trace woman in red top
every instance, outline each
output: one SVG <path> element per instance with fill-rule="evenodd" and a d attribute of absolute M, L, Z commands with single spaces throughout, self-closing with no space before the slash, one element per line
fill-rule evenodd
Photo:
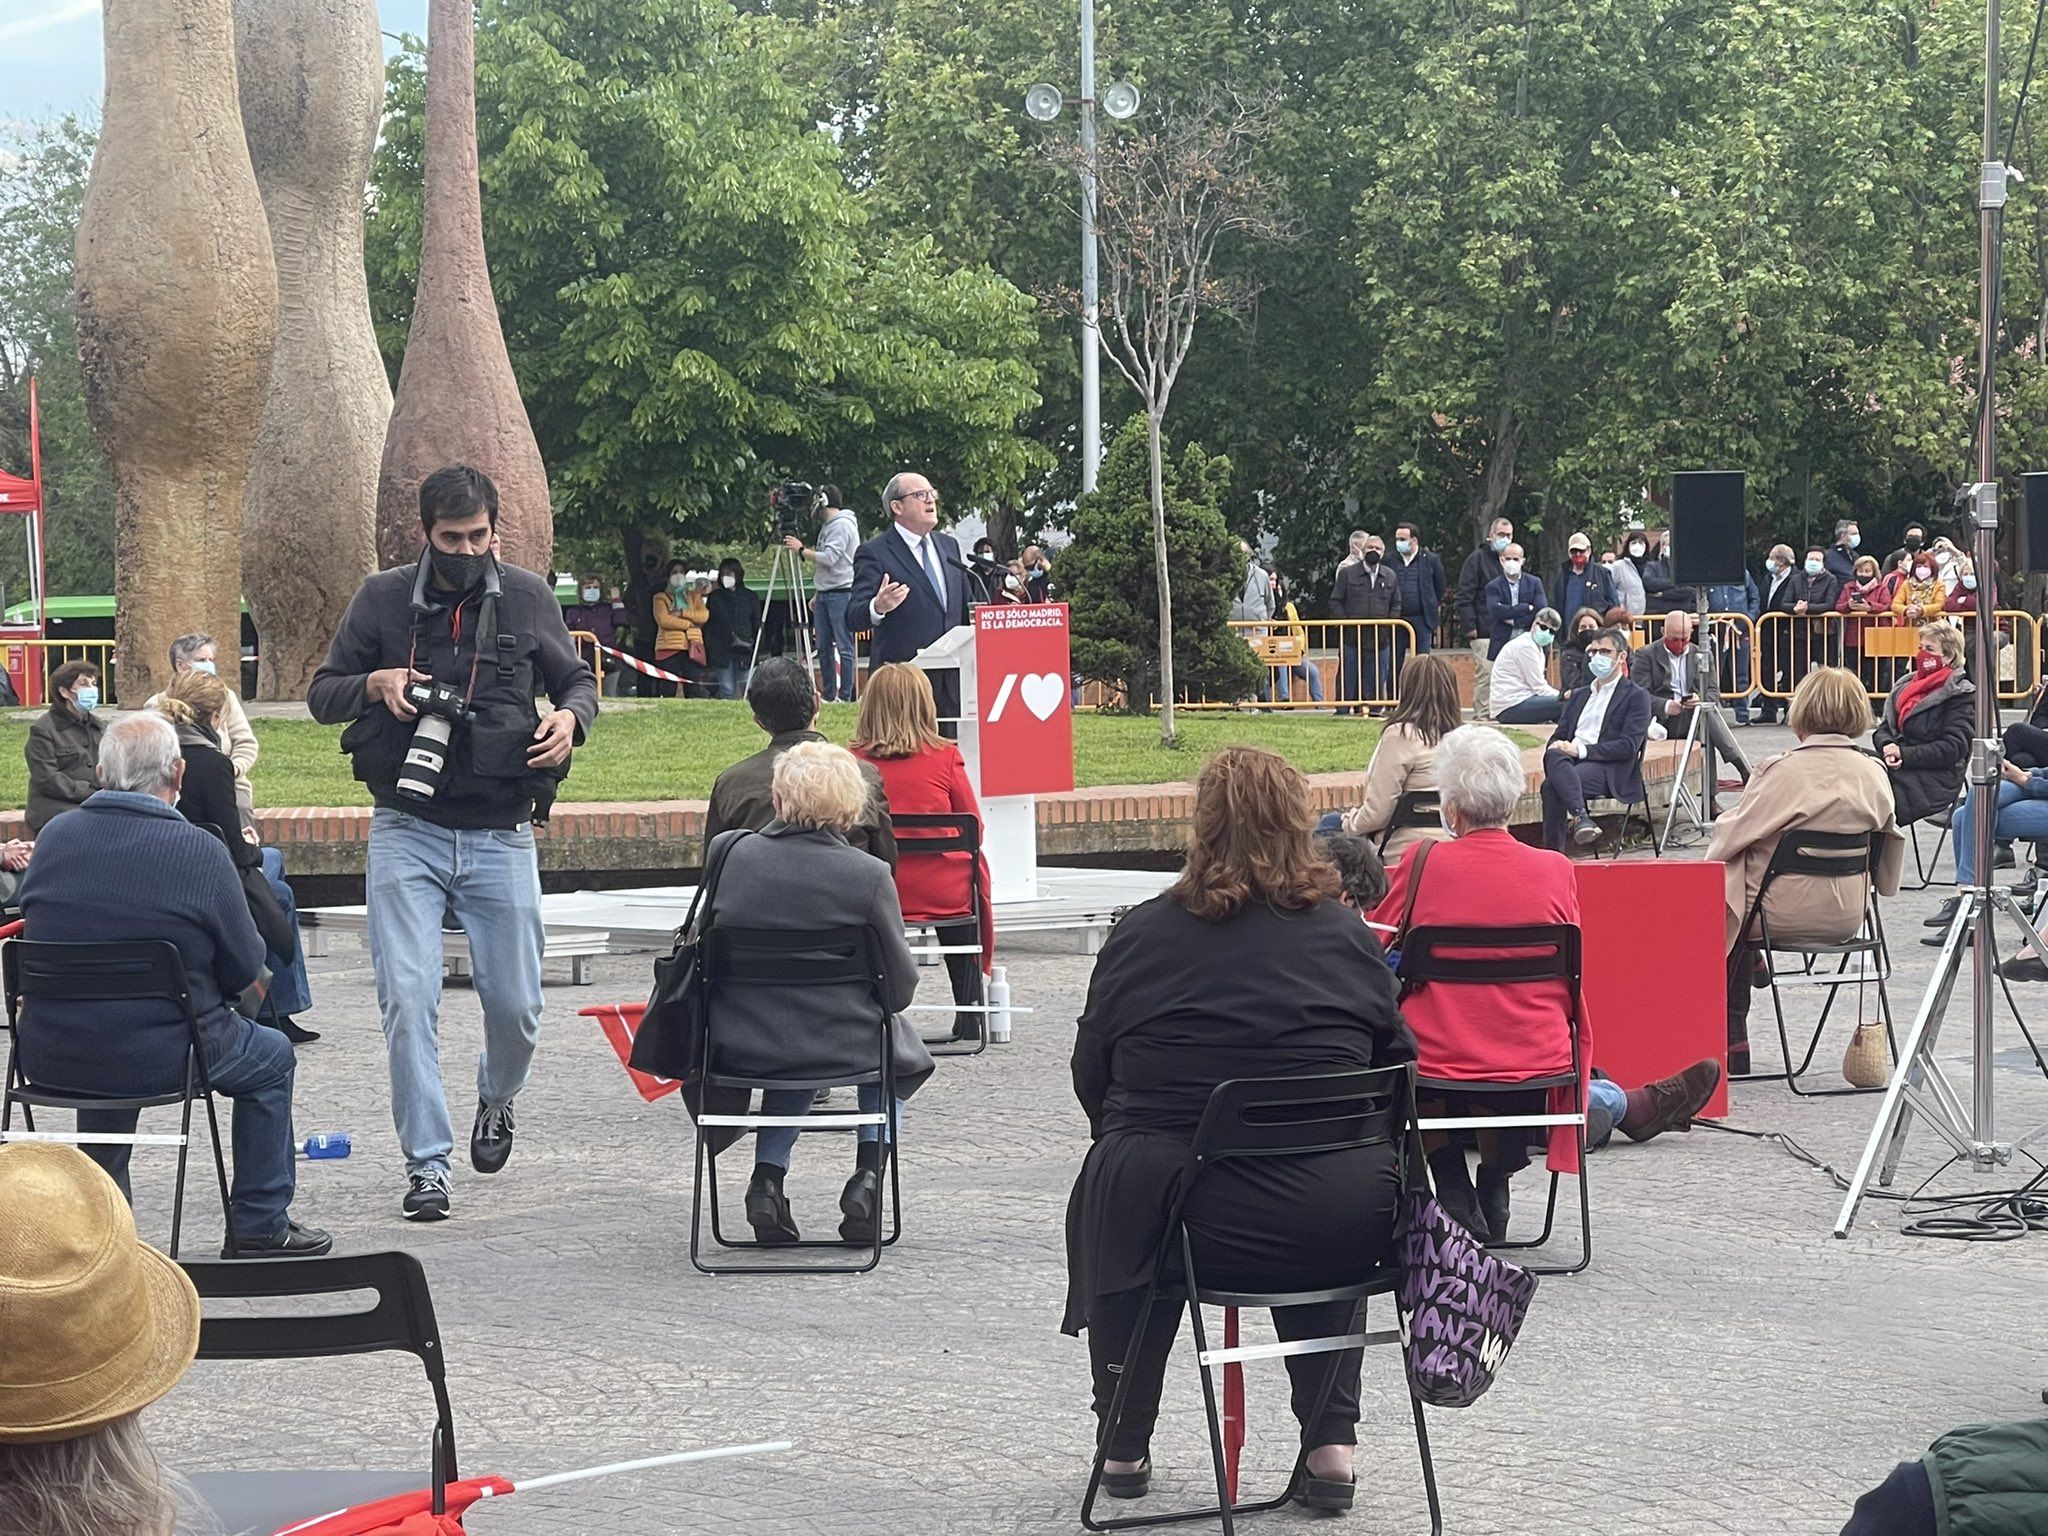
<path fill-rule="evenodd" d="M 852 751 L 880 771 L 892 815 L 967 813 L 980 824 L 979 805 L 957 746 L 939 735 L 933 692 L 923 670 L 897 662 L 873 669 L 862 694 Z M 987 865 L 981 855 L 958 852 L 920 855 L 915 851 L 919 833 L 899 830 L 896 883 L 905 921 L 911 925 L 952 917 L 934 927 L 940 944 L 948 948 L 978 946 L 978 953 L 945 954 L 956 1005 L 981 1006 L 984 1002 L 983 979 L 992 966 L 994 942 Z M 957 1013 L 952 1037 L 962 1040 L 980 1039 L 984 1014 Z M 977 918 L 960 919 L 978 905 L 974 898 L 976 869 L 981 896 Z"/>

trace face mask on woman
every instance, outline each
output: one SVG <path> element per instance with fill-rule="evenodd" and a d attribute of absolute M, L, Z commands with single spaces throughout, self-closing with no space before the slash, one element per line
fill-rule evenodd
<path fill-rule="evenodd" d="M 99 690 L 96 685 L 80 685 L 75 691 L 74 702 L 79 711 L 88 713 L 96 709 L 100 699 Z"/>
<path fill-rule="evenodd" d="M 726 573 L 721 575 L 719 579 L 721 587 L 727 590 L 733 590 L 737 584 L 737 579 L 732 573 Z"/>
<path fill-rule="evenodd" d="M 1967 574 L 1960 577 L 1961 584 L 1965 589 L 1974 591 L 1978 585 L 1978 578 L 1973 574 Z"/>
<path fill-rule="evenodd" d="M 581 600 L 587 604 L 594 604 L 600 599 L 600 589 L 595 586 L 586 586 L 581 589 Z"/>
<path fill-rule="evenodd" d="M 1615 658 L 1611 655 L 1604 653 L 1589 653 L 1587 659 L 1589 671 L 1596 677 L 1603 678 L 1611 674 L 1615 666 Z"/>
<path fill-rule="evenodd" d="M 1945 658 L 1941 652 L 1922 649 L 1916 655 L 1916 667 L 1923 674 L 1931 673 L 1940 669 L 1947 664 Z"/>
<path fill-rule="evenodd" d="M 1914 568 L 1913 576 L 1915 580 L 1922 582 L 1931 581 L 1933 574 L 1932 567 L 1925 565 L 1919 565 Z"/>
<path fill-rule="evenodd" d="M 1628 554 L 1634 558 L 1642 558 L 1646 553 L 1646 544 L 1641 541 L 1632 541 L 1628 546 Z"/>
<path fill-rule="evenodd" d="M 670 576 L 667 585 L 670 593 L 679 596 L 687 589 L 688 583 L 686 575 L 678 573 Z"/>

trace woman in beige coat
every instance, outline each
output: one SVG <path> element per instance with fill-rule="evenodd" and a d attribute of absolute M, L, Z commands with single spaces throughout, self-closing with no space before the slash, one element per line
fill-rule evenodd
<path fill-rule="evenodd" d="M 1730 957 L 1727 1007 L 1730 1074 L 1749 1070 L 1747 1026 L 1751 973 L 1758 959 L 1757 928 L 1744 935 L 1740 931 L 1782 837 L 1793 831 L 1881 834 L 1874 876 L 1879 895 L 1897 894 L 1905 842 L 1896 822 L 1890 782 L 1882 764 L 1855 740 L 1872 727 L 1867 694 L 1854 672 L 1826 666 L 1809 671 L 1794 693 L 1788 718 L 1799 745 L 1756 771 L 1735 810 L 1718 821 L 1705 857 L 1725 865 L 1724 940 Z M 1764 906 L 1774 942 L 1839 942 L 1854 936 L 1862 920 L 1867 895 L 1865 880 L 1786 875 L 1774 881 Z"/>
<path fill-rule="evenodd" d="M 1398 678 L 1398 702 L 1368 765 L 1364 803 L 1343 816 L 1340 830 L 1376 841 L 1384 831 L 1387 835 L 1381 855 L 1389 863 L 1414 843 L 1446 837 L 1440 826 L 1388 829 L 1404 792 L 1435 790 L 1434 757 L 1437 741 L 1462 723 L 1455 674 L 1443 656 L 1427 653 L 1412 656 L 1404 663 Z"/>

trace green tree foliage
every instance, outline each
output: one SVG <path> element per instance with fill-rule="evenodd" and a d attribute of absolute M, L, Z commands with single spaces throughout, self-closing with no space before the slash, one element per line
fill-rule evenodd
<path fill-rule="evenodd" d="M 1154 576 L 1148 420 L 1138 413 L 1119 430 L 1103 459 L 1096 492 L 1079 498 L 1069 522 L 1074 541 L 1058 556 L 1058 580 L 1073 613 L 1073 660 L 1076 671 L 1120 693 L 1130 707 L 1145 711 L 1156 699 L 1161 660 L 1158 589 Z M 1185 699 L 1233 700 L 1251 695 L 1263 672 L 1244 639 L 1229 628 L 1230 605 L 1242 586 L 1243 561 L 1219 508 L 1232 471 L 1228 460 L 1191 442 L 1165 470 L 1165 520 L 1175 573 L 1172 610 L 1177 693 Z"/>
<path fill-rule="evenodd" d="M 785 474 L 860 490 L 910 462 L 924 467 L 964 506 L 1007 492 L 1045 462 L 1016 424 L 1038 402 L 1027 354 L 1036 333 L 1030 300 L 985 269 L 944 259 L 918 227 L 868 217 L 833 144 L 789 84 L 800 40 L 779 18 L 737 15 L 720 0 L 484 0 L 476 40 L 486 242 L 508 343 L 571 542 L 612 530 L 665 531 L 705 540 L 766 532 L 766 487 Z M 395 60 L 369 230 L 373 296 L 388 357 L 400 350 L 417 263 L 423 84 L 420 59 Z"/>
<path fill-rule="evenodd" d="M 97 135 L 68 115 L 27 129 L 11 143 L 0 143 L 0 468 L 26 477 L 30 467 L 28 378 L 35 375 L 38 387 L 46 496 L 46 569 L 52 592 L 103 593 L 112 591 L 114 500 L 110 473 L 87 416 L 72 311 L 74 234 Z M 0 586 L 10 604 L 26 595 L 26 540 L 12 519 L 0 528 Z"/>

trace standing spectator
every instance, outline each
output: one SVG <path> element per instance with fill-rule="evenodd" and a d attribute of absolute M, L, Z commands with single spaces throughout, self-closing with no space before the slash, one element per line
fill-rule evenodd
<path fill-rule="evenodd" d="M 578 580 L 578 602 L 565 609 L 565 622 L 570 630 L 593 635 L 601 647 L 620 649 L 620 631 L 627 625 L 627 609 L 616 586 L 606 591 L 596 573 L 584 573 Z M 611 693 L 621 692 L 625 673 L 616 659 L 600 651 L 592 660 Z"/>
<path fill-rule="evenodd" d="M 683 679 L 682 683 L 663 682 L 658 691 L 664 697 L 694 696 L 704 674 L 704 648 L 702 627 L 709 618 L 700 591 L 691 581 L 685 561 L 676 558 L 668 563 L 665 589 L 654 597 L 654 612 L 657 634 L 654 652 L 654 665 Z"/>
<path fill-rule="evenodd" d="M 1249 544 L 1240 539 L 1238 548 L 1245 567 L 1240 594 L 1233 602 L 1231 616 L 1234 621 L 1263 623 L 1273 616 L 1273 578 L 1264 568 Z"/>
<path fill-rule="evenodd" d="M 1545 606 L 1546 598 L 1541 581 L 1533 575 L 1524 573 L 1523 551 L 1519 544 L 1510 544 L 1501 559 L 1502 575 L 1488 586 L 1485 598 L 1486 610 L 1491 627 L 1489 652 L 1496 657 L 1512 637 L 1529 629 L 1539 608 Z"/>
<path fill-rule="evenodd" d="M 1622 562 L 1631 568 L 1629 579 L 1645 592 L 1645 606 L 1641 609 L 1631 609 L 1631 617 L 1640 617 L 1647 609 L 1649 583 L 1648 566 L 1654 552 L 1645 529 L 1638 523 L 1626 529 L 1620 542 Z"/>
<path fill-rule="evenodd" d="M 1827 552 L 1816 546 L 1807 550 L 1802 571 L 1794 575 L 1790 587 L 1791 611 L 1796 621 L 1793 627 L 1790 683 L 1794 689 L 1812 666 L 1833 664 L 1835 613 L 1840 583 L 1826 568 Z"/>
<path fill-rule="evenodd" d="M 1442 563 L 1436 552 L 1424 549 L 1418 528 L 1413 523 L 1405 522 L 1394 525 L 1394 556 L 1389 563 L 1399 586 L 1401 604 L 1399 614 L 1414 631 L 1416 652 L 1426 654 L 1434 650 L 1434 639 L 1447 583 Z M 1391 668 L 1398 677 L 1407 657 L 1407 639 L 1397 631 Z"/>
<path fill-rule="evenodd" d="M 1901 548 L 1893 551 L 1886 559 L 1883 566 L 1883 573 L 1888 575 L 1904 569 L 1909 558 L 1920 551 L 1926 544 L 1925 526 L 1917 521 L 1906 524 Z"/>
<path fill-rule="evenodd" d="M 1865 679 L 1866 686 L 1876 691 L 1889 688 L 1891 680 L 1888 676 L 1879 684 L 1879 659 L 1873 659 L 1865 665 L 1866 638 L 1875 628 L 1892 626 L 1891 613 L 1895 579 L 1880 572 L 1878 561 L 1871 555 L 1858 555 L 1850 580 L 1842 586 L 1836 600 L 1836 611 L 1843 616 L 1842 639 L 1845 666 Z"/>
<path fill-rule="evenodd" d="M 1962 550 L 1945 535 L 1934 538 L 1930 547 L 1935 563 L 1935 577 L 1945 589 L 1955 585 L 1955 573 L 1964 556 Z"/>
<path fill-rule="evenodd" d="M 1944 612 L 1953 615 L 1968 615 L 1976 613 L 1978 606 L 1978 578 L 1974 561 L 1965 555 L 1957 564 L 1955 584 L 1947 590 L 1944 603 Z"/>
<path fill-rule="evenodd" d="M 1754 675 L 1753 636 L 1751 626 L 1724 622 L 1715 624 L 1721 692 L 1730 702 L 1737 726 L 1749 724 Z M 1743 615 L 1753 623 L 1760 611 L 1760 593 L 1754 578 L 1745 570 L 1741 583 L 1716 584 L 1707 589 L 1710 615 Z"/>
<path fill-rule="evenodd" d="M 1509 640 L 1493 661 L 1495 718 L 1501 725 L 1556 723 L 1562 710 L 1562 695 L 1548 683 L 1548 660 L 1562 625 L 1562 618 L 1553 608 L 1539 608 L 1529 629 Z"/>
<path fill-rule="evenodd" d="M 1837 520 L 1834 529 L 1834 543 L 1823 553 L 1824 567 L 1827 574 L 1833 578 L 1838 587 L 1852 579 L 1860 541 L 1860 528 L 1854 519 Z"/>
<path fill-rule="evenodd" d="M 1950 811 L 1957 801 L 1973 736 L 1975 716 L 1974 684 L 1965 671 L 1962 638 L 1953 627 L 1939 620 L 1922 626 L 1912 673 L 1889 694 L 1871 740 L 1891 779 L 1898 823 L 1902 826 Z"/>
<path fill-rule="evenodd" d="M 795 535 L 785 538 L 784 545 L 815 565 L 812 619 L 815 631 L 824 702 L 853 702 L 856 697 L 856 652 L 848 613 L 854 574 L 854 558 L 861 541 L 855 514 L 844 506 L 839 486 L 828 484 L 819 488 L 824 504 L 816 548 L 808 547 Z"/>
<path fill-rule="evenodd" d="M 1593 562 L 1591 540 L 1585 532 L 1575 532 L 1569 538 L 1567 561 L 1560 569 L 1550 591 L 1550 605 L 1561 614 L 1575 614 L 1580 608 L 1591 607 L 1602 613 L 1621 603 L 1621 596 L 1609 571 L 1603 566 Z"/>
<path fill-rule="evenodd" d="M 1645 612 L 1667 612 L 1675 607 L 1691 611 L 1696 605 L 1697 598 L 1692 589 L 1679 583 L 1673 573 L 1672 540 L 1668 531 L 1660 529 L 1652 533 L 1651 553 L 1641 567 L 1646 601 Z"/>
<path fill-rule="evenodd" d="M 1026 601 L 1033 603 L 1044 603 L 1050 601 L 1050 575 L 1051 567 L 1042 548 L 1036 544 L 1025 546 L 1021 557 L 1025 567 Z"/>
<path fill-rule="evenodd" d="M 1912 557 L 1894 592 L 1891 607 L 1892 615 L 1912 626 L 1929 621 L 1944 611 L 1948 591 L 1938 573 L 1939 569 L 1936 559 L 1929 551 L 1924 550 Z"/>
<path fill-rule="evenodd" d="M 1341 566 L 1333 600 L 1333 611 L 1339 619 L 1382 620 L 1398 617 L 1400 601 L 1399 585 L 1391 569 L 1384 564 L 1384 545 L 1377 535 L 1365 533 L 1357 562 Z M 1368 696 L 1383 697 L 1391 692 L 1391 649 L 1380 626 L 1345 627 L 1340 640 L 1339 715 L 1358 714 L 1360 702 Z M 1366 712 L 1376 715 L 1382 712 L 1377 704 Z"/>
<path fill-rule="evenodd" d="M 928 675 L 908 663 L 891 663 L 870 672 L 850 751 L 880 775 L 891 815 L 966 814 L 980 823 L 981 811 L 957 744 L 940 737 Z M 985 857 L 959 852 L 898 859 L 894 871 L 904 923 L 914 925 L 971 911 L 975 865 L 982 898 L 976 919 L 934 927 L 939 946 L 949 949 L 973 948 L 975 952 L 944 954 L 956 1008 L 978 1009 L 985 1001 L 984 981 L 993 968 L 994 938 L 990 880 Z M 983 1014 L 958 1011 L 951 1032 L 954 1040 L 973 1041 L 982 1037 Z M 898 850 L 917 847 L 914 832 L 898 839 Z"/>
<path fill-rule="evenodd" d="M 858 621 L 872 626 L 870 666 L 909 659 L 956 627 L 970 622 L 969 594 L 956 540 L 938 530 L 939 496 L 925 475 L 906 470 L 891 477 L 881 499 L 892 526 L 858 548 L 850 606 Z M 944 735 L 956 737 L 961 708 L 958 671 L 947 669 L 933 679 L 933 689 Z"/>
<path fill-rule="evenodd" d="M 1333 812 L 1317 829 L 1364 837 L 1385 836 L 1384 855 L 1394 857 L 1413 844 L 1439 835 L 1438 828 L 1404 827 L 1388 831 L 1403 793 L 1435 790 L 1434 753 L 1438 741 L 1461 723 L 1455 676 L 1447 659 L 1432 655 L 1412 657 L 1401 674 L 1400 700 L 1369 761 L 1362 804 L 1338 819 Z"/>
<path fill-rule="evenodd" d="M 1642 793 L 1639 759 L 1651 718 L 1650 696 L 1626 678 L 1627 643 L 1618 630 L 1599 631 L 1587 644 L 1587 658 L 1593 684 L 1568 698 L 1544 755 L 1541 798 L 1545 847 L 1562 851 L 1567 841 L 1585 847 L 1600 840 L 1600 828 L 1586 813 L 1587 800 L 1600 797 L 1633 800 Z"/>
<path fill-rule="evenodd" d="M 1474 662 L 1474 719 L 1482 722 L 1491 718 L 1490 685 L 1490 652 L 1492 621 L 1485 607 L 1485 592 L 1501 575 L 1501 558 L 1513 540 L 1514 524 L 1505 517 L 1494 520 L 1486 539 L 1464 561 L 1456 587 L 1455 614 L 1461 636 L 1469 646 Z"/>
<path fill-rule="evenodd" d="M 27 941 L 89 944 L 161 939 L 176 946 L 182 961 L 203 1057 L 213 1089 L 232 1099 L 231 1240 L 226 1257 L 315 1257 L 333 1246 L 329 1235 L 289 1219 L 295 1186 L 292 1110 L 295 1055 L 284 1037 L 241 1018 L 231 1004 L 260 973 L 264 949 L 231 859 L 216 837 L 193 826 L 174 807 L 186 769 L 172 724 L 152 711 L 119 716 L 105 731 L 100 769 L 106 787 L 39 837 L 21 895 Z M 56 1091 L 132 1098 L 173 1091 L 183 1082 L 190 1041 L 184 1013 L 177 1001 L 72 1002 L 51 998 L 35 1004 L 36 1039 L 22 1066 L 37 1084 Z M 77 1116 L 82 1133 L 134 1134 L 137 1110 L 81 1110 Z M 101 1143 L 85 1149 L 128 1195 L 129 1144 Z M 438 964 L 438 923 L 432 933 Z"/>
<path fill-rule="evenodd" d="M 220 745 L 233 767 L 236 798 L 245 816 L 253 817 L 253 798 L 248 776 L 259 758 L 259 744 L 231 681 L 222 679 L 227 701 L 217 720 Z M 212 636 L 194 632 L 174 640 L 168 650 L 173 678 L 191 670 L 218 676 L 217 647 Z M 156 709 L 161 695 L 146 700 L 144 708 Z"/>
<path fill-rule="evenodd" d="M 1625 535 L 1617 541 L 1615 548 L 1603 557 L 1603 565 L 1615 588 L 1619 606 L 1625 609 L 1630 618 L 1641 617 L 1647 608 L 1647 597 L 1640 572 L 1639 561 L 1626 554 L 1626 547 L 1631 540 L 1642 543 L 1639 529 L 1634 535 Z"/>
<path fill-rule="evenodd" d="M 714 697 L 733 699 L 744 698 L 762 613 L 761 598 L 747 586 L 743 564 L 730 556 L 719 565 L 718 583 L 706 595 L 707 620 L 702 631 L 706 665 Z"/>
<path fill-rule="evenodd" d="M 1300 621 L 1297 607 L 1283 582 L 1276 576 L 1275 595 L 1280 604 L 1279 616 L 1285 620 L 1284 633 L 1291 641 L 1299 659 L 1291 665 L 1277 668 L 1280 702 L 1291 702 L 1291 681 L 1298 677 L 1305 683 L 1310 701 L 1320 705 L 1324 699 L 1324 690 L 1319 666 L 1310 651 L 1308 630 Z"/>
<path fill-rule="evenodd" d="M 49 709 L 31 725 L 25 747 L 28 774 L 27 823 L 32 833 L 39 833 L 59 814 L 81 805 L 100 787 L 95 773 L 105 724 L 95 713 L 100 701 L 98 670 L 86 661 L 68 661 L 50 675 Z"/>
<path fill-rule="evenodd" d="M 1347 569 L 1361 562 L 1368 535 L 1364 530 L 1353 530 L 1348 536 L 1346 554 L 1335 567 L 1333 581 L 1340 580 Z"/>
<path fill-rule="evenodd" d="M 1775 544 L 1767 554 L 1759 617 L 1759 696 L 1755 718 L 1766 724 L 1774 724 L 1792 691 L 1787 675 L 1793 650 L 1790 619 L 1800 590 L 1795 583 L 1794 555 L 1789 545 Z M 1772 619 L 1773 614 L 1787 615 L 1786 619 Z"/>

